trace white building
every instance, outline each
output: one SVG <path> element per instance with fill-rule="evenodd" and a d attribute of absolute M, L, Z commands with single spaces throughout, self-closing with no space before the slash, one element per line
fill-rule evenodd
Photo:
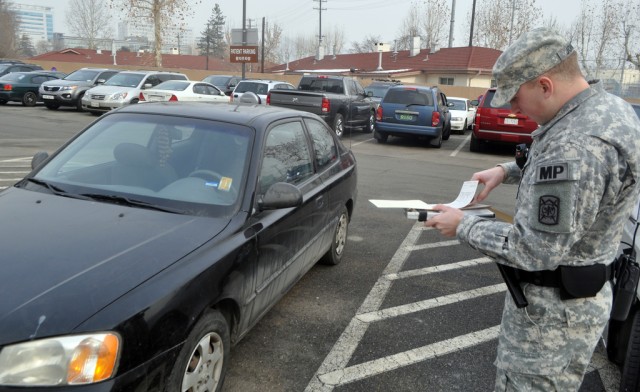
<path fill-rule="evenodd" d="M 163 53 L 168 53 L 193 54 L 195 46 L 193 29 L 172 25 L 165 27 L 163 39 Z M 137 23 L 120 22 L 118 25 L 118 40 L 125 40 L 129 37 L 145 37 L 152 47 L 155 40 L 154 26 L 150 23 L 141 22 Z"/>
<path fill-rule="evenodd" d="M 20 4 L 13 2 L 9 2 L 9 9 L 15 12 L 18 23 L 18 32 L 19 36 L 26 35 L 30 38 L 33 44 L 42 41 L 52 41 L 54 36 L 53 23 L 53 7 Z"/>

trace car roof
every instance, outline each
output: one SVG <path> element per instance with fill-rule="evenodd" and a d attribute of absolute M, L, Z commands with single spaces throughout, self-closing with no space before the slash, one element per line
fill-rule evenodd
<path fill-rule="evenodd" d="M 240 81 L 239 81 L 238 85 L 239 84 L 243 82 L 251 82 L 270 83 L 282 83 L 291 84 L 291 83 L 284 81 L 275 80 L 265 79 L 245 79 Z"/>

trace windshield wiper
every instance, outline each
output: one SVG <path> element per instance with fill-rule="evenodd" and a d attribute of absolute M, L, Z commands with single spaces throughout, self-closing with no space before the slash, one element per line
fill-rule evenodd
<path fill-rule="evenodd" d="M 82 196 L 95 200 L 110 202 L 117 204 L 121 204 L 131 206 L 149 209 L 166 212 L 178 214 L 184 214 L 185 211 L 169 207 L 166 207 L 154 204 L 139 200 L 128 198 L 124 196 L 104 194 L 82 194 Z"/>
<path fill-rule="evenodd" d="M 59 196 L 67 197 L 85 200 L 89 200 L 90 199 L 82 195 L 67 192 L 67 191 L 46 181 L 31 177 L 26 179 L 28 181 L 39 185 L 47 188 L 53 194 Z"/>

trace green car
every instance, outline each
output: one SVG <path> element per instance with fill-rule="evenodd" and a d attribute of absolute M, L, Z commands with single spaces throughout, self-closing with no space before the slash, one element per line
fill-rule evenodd
<path fill-rule="evenodd" d="M 35 106 L 39 98 L 38 91 L 41 84 L 46 81 L 63 78 L 66 74 L 61 72 L 39 71 L 33 71 L 31 72 L 13 72 L 0 77 L 0 105 L 3 105 L 10 101 L 22 102 L 23 106 Z"/>

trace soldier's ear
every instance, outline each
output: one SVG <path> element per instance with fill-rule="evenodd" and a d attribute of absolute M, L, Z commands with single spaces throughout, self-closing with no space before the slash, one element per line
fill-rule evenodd
<path fill-rule="evenodd" d="M 537 83 L 538 85 L 541 89 L 543 93 L 545 98 L 548 98 L 553 95 L 554 89 L 554 85 L 552 80 L 548 77 L 543 75 L 538 78 Z"/>

